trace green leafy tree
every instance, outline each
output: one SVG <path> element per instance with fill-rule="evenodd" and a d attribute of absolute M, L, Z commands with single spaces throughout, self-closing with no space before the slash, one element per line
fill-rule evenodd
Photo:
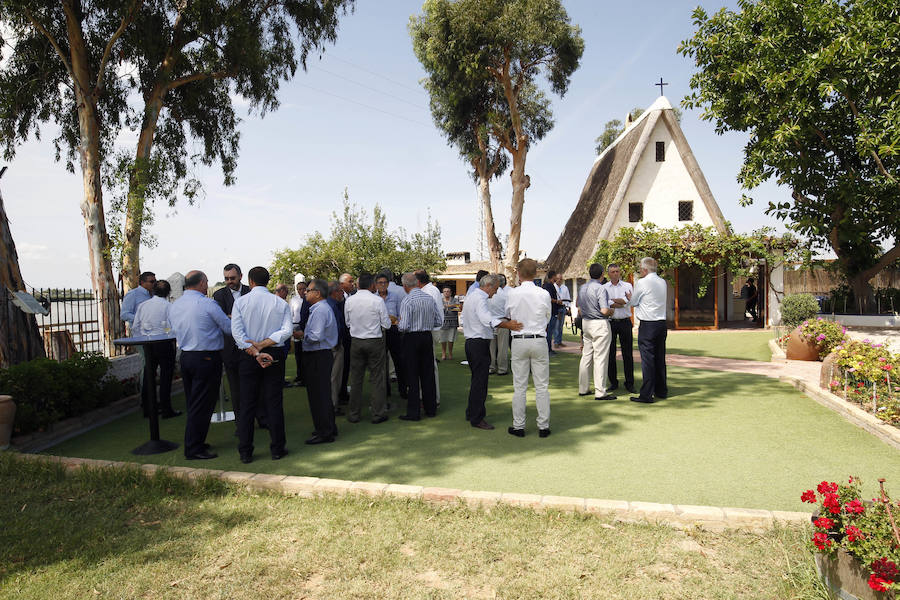
<path fill-rule="evenodd" d="M 335 41 L 340 12 L 352 7 L 354 0 L 248 0 L 240 2 L 225 0 L 161 0 L 143 4 L 134 26 L 123 34 L 125 60 L 136 67 L 129 84 L 143 99 L 143 109 L 130 117 L 127 124 L 139 134 L 135 149 L 118 153 L 108 179 L 121 190 L 113 207 L 118 229 L 114 234 L 121 250 L 121 268 L 126 290 L 138 285 L 140 243 L 153 244 L 145 226 L 152 222 L 152 203 L 158 199 L 173 206 L 180 195 L 191 201 L 203 190 L 192 169 L 199 164 L 207 166 L 219 161 L 226 186 L 232 184 L 238 156 L 240 118 L 235 115 L 231 91 L 249 101 L 251 109 L 263 114 L 277 108 L 280 82 L 291 78 L 301 64 L 305 70 L 308 53 L 322 50 L 324 43 Z"/>
<path fill-rule="evenodd" d="M 678 51 L 694 60 L 699 70 L 691 79 L 692 93 L 683 100 L 686 107 L 703 107 L 702 118 L 714 122 L 718 133 L 741 131 L 750 134 L 738 180 L 748 190 L 771 178 L 791 189 L 791 201 L 769 203 L 766 213 L 791 223 L 793 229 L 809 238 L 819 248 L 830 248 L 837 256 L 837 265 L 849 282 L 862 312 L 871 306 L 872 290 L 869 280 L 900 257 L 900 220 L 898 216 L 900 131 L 900 5 L 880 0 L 741 0 L 738 12 L 723 9 L 711 16 L 699 8 L 694 11 L 695 35 L 682 43 Z"/>
<path fill-rule="evenodd" d="M 5 62 L 0 69 L 0 143 L 7 161 L 15 156 L 16 147 L 33 135 L 39 138 L 41 125 L 53 119 L 61 130 L 54 142 L 58 161 L 64 153 L 67 170 L 72 172 L 77 158 L 82 173 L 83 191 L 81 206 L 88 244 L 92 286 L 99 303 L 101 336 L 109 353 L 114 351 L 112 341 L 121 330 L 118 296 L 109 255 L 109 241 L 105 220 L 101 179 L 101 168 L 128 111 L 128 84 L 118 73 L 125 65 L 122 37 L 132 27 L 142 1 L 97 0 L 89 3 L 72 0 L 0 0 L 0 51 Z"/>
<path fill-rule="evenodd" d="M 608 147 L 624 132 L 625 128 L 621 120 L 617 119 L 609 120 L 604 126 L 604 131 L 595 139 L 597 155 L 600 154 Z M 629 112 L 630 120 L 634 121 L 644 113 L 644 109 L 636 107 Z M 677 107 L 673 107 L 674 116 L 677 122 L 681 122 L 682 112 Z"/>
<path fill-rule="evenodd" d="M 280 282 L 292 282 L 295 274 L 334 279 L 344 272 L 358 274 L 364 271 L 372 273 L 387 267 L 396 273 L 407 272 L 422 268 L 431 273 L 445 269 L 446 263 L 440 247 L 441 231 L 439 225 L 428 218 L 424 231 L 409 236 L 402 228 L 389 230 L 385 213 L 377 204 L 373 210 L 371 220 L 365 210 L 351 203 L 345 190 L 342 211 L 332 215 L 331 231 L 328 237 L 317 231 L 307 236 L 303 244 L 297 249 L 283 249 L 275 252 L 270 269 L 273 286 Z"/>
<path fill-rule="evenodd" d="M 538 88 L 538 83 L 547 83 L 553 92 L 562 96 L 567 91 L 571 75 L 577 69 L 584 47 L 579 27 L 570 24 L 568 15 L 559 0 L 426 0 L 421 15 L 412 19 L 410 26 L 417 54 L 436 86 L 443 84 L 446 72 L 451 81 L 463 83 L 459 89 L 480 92 L 474 96 L 492 102 L 494 97 L 486 91 L 491 87 L 503 102 L 488 112 L 487 133 L 511 156 L 511 177 L 512 189 L 510 229 L 506 253 L 505 270 L 513 281 L 518 260 L 525 192 L 531 183 L 525 169 L 529 146 L 544 136 L 553 125 L 547 96 Z"/>

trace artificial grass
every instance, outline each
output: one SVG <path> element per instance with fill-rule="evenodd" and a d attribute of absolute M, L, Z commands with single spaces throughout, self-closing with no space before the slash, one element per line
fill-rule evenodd
<path fill-rule="evenodd" d="M 764 377 L 674 367 L 668 368 L 670 398 L 650 406 L 629 402 L 627 392 L 612 402 L 577 396 L 577 356 L 561 354 L 551 359 L 551 437 L 537 437 L 533 393 L 529 393 L 527 436 L 521 440 L 504 431 L 511 421 L 512 376 L 491 376 L 487 415 L 498 428 L 489 432 L 473 429 L 464 419 L 470 372 L 457 361 L 440 363 L 442 402 L 438 417 L 411 424 L 395 418 L 406 409 L 393 408 L 389 422 L 374 426 L 365 419 L 356 425 L 338 417 L 340 435 L 336 443 L 311 447 L 303 444 L 312 427 L 304 388 L 285 389 L 285 407 L 289 455 L 278 462 L 269 460 L 267 431 L 256 431 L 256 459 L 250 466 L 239 463 L 234 423 L 212 424 L 208 440 L 221 456 L 211 461 L 185 461 L 182 449 L 154 456 L 133 456 L 129 451 L 147 439 L 147 423 L 135 413 L 65 442 L 49 451 L 61 455 L 198 467 L 496 491 L 508 491 L 627 500 L 788 510 L 809 509 L 798 500 L 801 492 L 825 479 L 840 480 L 852 475 L 861 477 L 873 493 L 877 477 L 887 477 L 888 486 L 900 487 L 900 453 L 787 385 Z M 162 438 L 182 442 L 184 421 L 184 417 L 161 422 Z"/>
<path fill-rule="evenodd" d="M 269 493 L 251 493 L 212 479 L 195 485 L 160 472 L 148 477 L 134 469 L 83 469 L 68 473 L 59 465 L 35 463 L 0 454 L 0 513 L 5 517 L 0 532 L 0 599 L 135 598 L 345 598 L 372 599 L 523 598 L 592 598 L 642 600 L 703 598 L 708 600 L 789 598 L 805 600 L 822 597 L 803 528 L 777 529 L 763 534 L 688 532 L 662 526 L 616 523 L 604 518 L 500 507 L 485 511 L 390 498 L 332 497 L 304 499 Z"/>

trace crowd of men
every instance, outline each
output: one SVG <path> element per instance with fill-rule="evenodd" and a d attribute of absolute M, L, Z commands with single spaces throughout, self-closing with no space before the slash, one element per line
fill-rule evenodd
<path fill-rule="evenodd" d="M 436 416 L 440 405 L 440 379 L 433 348 L 449 322 L 455 336 L 459 303 L 438 289 L 424 270 L 401 274 L 399 285 L 391 272 L 345 274 L 333 281 L 315 278 L 296 283 L 296 294 L 289 299 L 290 287 L 281 283 L 269 292 L 270 273 L 263 267 L 250 268 L 245 286 L 240 266 L 230 262 L 223 270 L 225 285 L 208 297 L 209 280 L 201 270 L 187 273 L 182 297 L 168 303 L 169 285 L 149 272 L 140 274 L 140 285 L 124 297 L 122 313 L 134 336 L 173 332 L 175 340 L 145 345 L 145 369 L 160 369 L 160 412 L 164 419 L 181 415 L 171 405 L 171 382 L 178 345 L 186 402 L 184 451 L 187 459 L 217 458 L 206 439 L 224 371 L 237 423 L 238 451 L 242 463 L 253 461 L 255 429 L 268 429 L 271 459 L 278 460 L 287 454 L 283 404 L 285 365 L 293 341 L 297 372 L 294 384 L 305 385 L 314 429 L 306 444 L 333 443 L 338 436 L 337 415 L 354 424 L 363 419 L 363 382 L 368 371 L 368 416 L 374 426 L 387 421 L 392 379 L 406 410 L 398 418 L 410 422 Z M 542 287 L 535 285 L 538 263 L 526 258 L 517 264 L 518 286 L 509 286 L 504 275 L 479 272 L 462 303 L 461 316 L 466 358 L 471 374 L 465 417 L 474 429 L 493 430 L 485 412 L 489 375 L 513 373 L 512 423 L 507 433 L 524 438 L 526 429 L 526 395 L 529 379 L 534 382 L 538 437 L 550 436 L 549 356 L 562 345 L 562 324 L 572 299 L 559 274 L 550 271 Z M 590 281 L 579 290 L 577 306 L 584 337 L 578 384 L 580 395 L 588 394 L 591 372 L 597 400 L 615 399 L 609 392 L 618 387 L 615 358 L 617 337 L 622 348 L 625 388 L 634 393 L 631 308 L 640 320 L 638 343 L 642 359 L 643 385 L 632 401 L 648 403 L 667 396 L 665 373 L 665 282 L 656 275 L 656 261 L 646 257 L 641 264 L 641 279 L 634 288 L 621 280 L 619 267 L 610 264 L 606 282 L 601 264 L 590 265 Z"/>

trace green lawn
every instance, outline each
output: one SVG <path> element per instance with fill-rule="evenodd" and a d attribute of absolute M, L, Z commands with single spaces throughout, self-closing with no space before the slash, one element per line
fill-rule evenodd
<path fill-rule="evenodd" d="M 667 353 L 758 361 L 767 362 L 771 361 L 771 352 L 768 347 L 768 341 L 773 338 L 773 332 L 764 330 L 675 331 L 669 330 L 667 337 Z M 564 337 L 565 342 L 579 343 L 580 339 L 572 334 L 567 327 Z M 633 349 L 637 350 L 637 334 L 635 336 Z"/>
<path fill-rule="evenodd" d="M 551 360 L 552 435 L 544 440 L 537 437 L 533 400 L 530 396 L 527 436 L 520 440 L 505 433 L 511 419 L 512 377 L 492 376 L 487 419 L 498 427 L 490 432 L 473 429 L 463 419 L 470 374 L 457 362 L 440 363 L 442 402 L 438 417 L 417 423 L 400 422 L 396 406 L 388 422 L 374 426 L 366 420 L 354 425 L 339 417 L 340 434 L 337 443 L 312 447 L 302 444 L 312 429 L 304 388 L 292 388 L 284 391 L 289 455 L 276 463 L 268 458 L 268 432 L 257 430 L 256 459 L 250 466 L 239 463 L 233 423 L 212 425 L 209 439 L 221 457 L 201 464 L 184 460 L 181 449 L 161 455 L 138 457 L 128 452 L 147 438 L 147 423 L 136 413 L 58 445 L 50 452 L 61 455 L 384 482 L 658 502 L 792 510 L 809 508 L 799 502 L 800 493 L 824 479 L 841 480 L 852 474 L 863 478 L 873 492 L 877 477 L 887 477 L 889 486 L 900 487 L 900 453 L 784 384 L 762 377 L 674 367 L 668 369 L 671 398 L 653 405 L 632 404 L 624 394 L 615 401 L 601 402 L 577 395 L 577 356 L 561 354 Z M 184 417 L 162 422 L 163 438 L 182 442 Z"/>
<path fill-rule="evenodd" d="M 266 493 L 250 493 L 214 480 L 195 486 L 162 473 L 147 478 L 135 470 L 81 470 L 67 475 L 59 465 L 35 463 L 0 454 L 0 515 L 0 599 L 170 598 L 445 599 L 453 598 L 686 600 L 781 599 L 811 600 L 824 597 L 813 568 L 813 558 L 803 543 L 808 532 L 798 528 L 777 530 L 763 534 L 684 532 L 661 526 L 616 523 L 600 518 L 497 507 L 489 512 L 386 498 L 298 498 Z"/>

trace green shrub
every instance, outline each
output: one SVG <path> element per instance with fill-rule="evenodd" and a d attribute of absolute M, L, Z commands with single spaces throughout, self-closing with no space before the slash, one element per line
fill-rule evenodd
<path fill-rule="evenodd" d="M 59 420 L 80 415 L 100 406 L 106 405 L 122 397 L 126 391 L 125 385 L 117 380 L 105 377 L 109 367 L 109 360 L 100 354 L 78 354 L 60 363 L 43 357 L 0 371 L 0 393 L 12 395 L 18 405 L 14 432 L 21 434 L 44 430 Z"/>
<path fill-rule="evenodd" d="M 787 326 L 792 328 L 798 326 L 804 321 L 814 318 L 819 313 L 819 306 L 817 300 L 812 295 L 806 294 L 791 294 L 784 297 L 782 301 L 781 308 L 782 323 Z"/>
<path fill-rule="evenodd" d="M 800 332 L 807 339 L 815 343 L 819 352 L 820 361 L 839 345 L 846 341 L 846 328 L 840 323 L 819 318 L 805 320 L 800 325 Z"/>

